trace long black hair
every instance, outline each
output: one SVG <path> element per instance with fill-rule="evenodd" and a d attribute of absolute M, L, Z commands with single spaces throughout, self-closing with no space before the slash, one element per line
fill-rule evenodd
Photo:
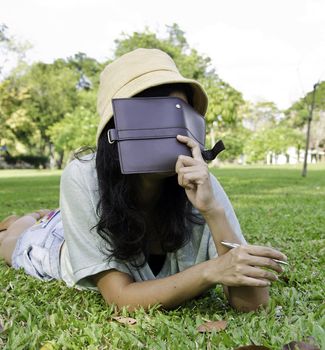
<path fill-rule="evenodd" d="M 149 242 L 153 240 L 158 241 L 164 253 L 175 251 L 185 245 L 189 240 L 193 223 L 202 223 L 199 217 L 193 213 L 192 206 L 188 200 L 183 188 L 178 185 L 176 175 L 165 178 L 160 196 L 149 216 L 138 204 L 141 193 L 139 186 L 139 175 L 135 174 L 127 175 L 121 173 L 117 147 L 117 143 L 109 144 L 107 137 L 107 130 L 114 127 L 114 121 L 112 118 L 105 127 L 98 140 L 96 159 L 96 167 L 98 179 L 100 200 L 96 209 L 100 220 L 96 226 L 97 232 L 108 244 L 109 255 L 116 259 L 130 262 L 135 266 L 139 267 L 145 264 L 149 255 Z M 190 104 L 192 100 L 191 90 L 188 85 L 182 84 L 156 86 L 137 95 L 138 96 L 167 96 L 174 90 L 184 91 Z"/>

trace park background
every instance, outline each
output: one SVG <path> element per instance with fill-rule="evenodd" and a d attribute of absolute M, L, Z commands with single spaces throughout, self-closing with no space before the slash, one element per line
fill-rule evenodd
<path fill-rule="evenodd" d="M 202 297 L 172 311 L 157 310 L 130 312 L 124 310 L 118 314 L 133 317 L 137 323 L 129 327 L 113 321 L 117 314 L 113 307 L 107 307 L 96 293 L 66 288 L 60 281 L 44 283 L 8 268 L 0 261 L 0 339 L 0 348 L 9 349 L 89 349 L 232 349 L 241 345 L 258 344 L 278 349 L 293 340 L 316 342 L 320 348 L 325 348 L 324 313 L 325 164 L 324 148 L 325 144 L 325 3 L 317 0 L 279 1 L 213 1 L 203 0 L 198 3 L 167 1 L 161 4 L 151 1 L 74 1 L 7 0 L 0 3 L 0 147 L 0 219 L 10 214 L 22 214 L 43 207 L 56 208 L 59 204 L 59 185 L 62 169 L 80 146 L 94 146 L 97 126 L 96 99 L 100 71 L 113 59 L 137 47 L 158 47 L 172 55 L 183 75 L 199 80 L 205 86 L 210 98 L 207 120 L 207 145 L 222 137 L 227 149 L 211 170 L 222 184 L 231 200 L 248 242 L 273 246 L 288 254 L 290 265 L 271 288 L 271 303 L 267 309 L 247 314 L 238 313 L 229 307 L 219 287 Z M 225 331 L 200 334 L 196 328 L 208 320 L 222 320 L 229 322 Z M 312 115 L 307 177 L 301 177 L 308 121 Z"/>
<path fill-rule="evenodd" d="M 159 6 L 145 0 L 138 5 L 126 0 L 118 4 L 101 1 L 26 1 L 15 0 L 2 2 L 0 22 L 0 142 L 2 158 L 15 167 L 30 165 L 61 168 L 71 157 L 72 152 L 80 146 L 94 146 L 97 123 L 96 98 L 100 71 L 113 59 L 137 47 L 155 47 L 165 50 L 176 62 L 182 74 L 200 81 L 207 90 L 210 99 L 207 115 L 207 147 L 221 137 L 228 148 L 219 159 L 229 162 L 244 164 L 260 163 L 275 164 L 295 164 L 303 161 L 306 142 L 306 129 L 313 105 L 308 161 L 325 161 L 325 48 L 324 1 L 312 0 L 261 2 L 250 0 L 244 5 L 239 1 L 202 1 L 200 8 L 167 2 Z M 313 90 L 315 86 L 315 100 L 313 104 Z M 7 167 L 2 161 L 0 167 Z"/>

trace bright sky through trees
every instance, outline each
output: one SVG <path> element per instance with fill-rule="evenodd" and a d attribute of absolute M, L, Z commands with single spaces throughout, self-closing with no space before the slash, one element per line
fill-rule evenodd
<path fill-rule="evenodd" d="M 133 1 L 129 0 L 112 1 L 102 0 L 2 0 L 0 4 L 0 23 L 5 23 L 9 28 L 9 32 L 19 39 L 28 41 L 34 46 L 27 55 L 31 61 L 40 60 L 46 62 L 52 62 L 54 58 L 71 56 L 80 51 L 99 60 L 110 58 L 114 49 L 114 40 L 123 32 L 143 31 L 146 26 L 155 31 L 165 34 L 165 26 L 176 22 L 185 33 L 191 47 L 197 48 L 199 52 L 210 56 L 219 76 L 243 93 L 245 99 L 255 100 L 259 99 L 272 100 L 281 108 L 287 108 L 296 100 L 312 89 L 313 84 L 319 79 L 325 79 L 325 0 L 246 0 L 203 0 L 195 2 L 167 0 L 163 2 L 144 0 Z"/>

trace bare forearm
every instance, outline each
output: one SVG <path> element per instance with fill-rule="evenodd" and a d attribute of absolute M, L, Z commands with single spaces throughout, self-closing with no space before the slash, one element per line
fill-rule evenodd
<path fill-rule="evenodd" d="M 244 286 L 238 287 L 228 287 L 224 286 L 225 293 L 231 305 L 235 308 L 242 311 L 250 311 L 255 309 L 262 305 L 267 305 L 269 297 L 268 287 L 248 287 Z M 222 208 L 216 208 L 215 210 L 205 215 L 205 219 L 209 227 L 219 256 L 227 253 L 229 249 L 221 244 L 221 241 L 226 241 L 234 243 L 242 243 L 232 229 Z"/>
<path fill-rule="evenodd" d="M 174 275 L 159 279 L 140 282 L 125 283 L 119 290 L 111 291 L 112 285 L 109 280 L 99 280 L 97 284 L 102 294 L 107 302 L 116 304 L 119 307 L 126 307 L 131 310 L 141 307 L 146 309 L 151 306 L 158 304 L 167 309 L 175 307 L 199 295 L 214 285 L 205 275 L 207 261 L 203 263 L 196 265 Z M 110 289 L 110 295 L 104 291 Z M 116 271 L 117 275 L 120 272 Z"/>
<path fill-rule="evenodd" d="M 226 216 L 224 209 L 220 207 L 216 206 L 213 210 L 203 214 L 204 218 L 210 229 L 211 234 L 213 238 L 219 256 L 220 256 L 228 252 L 230 249 L 221 244 L 221 241 L 224 241 L 241 244 L 242 243 L 231 227 Z"/>

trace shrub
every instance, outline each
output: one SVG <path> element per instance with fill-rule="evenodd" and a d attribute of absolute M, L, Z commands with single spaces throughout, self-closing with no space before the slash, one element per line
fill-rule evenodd
<path fill-rule="evenodd" d="M 47 156 L 29 155 L 25 155 L 11 156 L 7 155 L 3 158 L 9 165 L 13 165 L 15 166 L 22 162 L 31 165 L 35 168 L 46 168 L 48 163 L 49 163 L 49 159 Z"/>

